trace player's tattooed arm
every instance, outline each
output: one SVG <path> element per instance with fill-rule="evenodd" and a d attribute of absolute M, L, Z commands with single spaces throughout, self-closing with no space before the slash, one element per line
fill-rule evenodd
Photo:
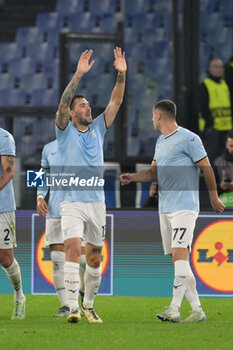
<path fill-rule="evenodd" d="M 69 121 L 70 115 L 69 110 L 69 106 L 70 102 L 74 95 L 79 82 L 81 78 L 82 77 L 76 74 L 75 74 L 63 93 L 59 104 L 58 111 L 56 115 L 56 124 L 62 129 L 64 129 L 67 125 Z"/>
<path fill-rule="evenodd" d="M 59 104 L 58 111 L 56 115 L 56 124 L 57 124 L 59 128 L 64 129 L 67 125 L 70 119 L 69 106 L 72 99 L 75 94 L 77 88 L 80 80 L 84 74 L 86 74 L 92 67 L 94 63 L 94 60 L 90 61 L 93 51 L 91 50 L 85 50 L 81 55 L 79 59 L 76 71 L 73 78 L 72 79 L 68 85 L 63 93 Z"/>
<path fill-rule="evenodd" d="M 13 156 L 7 155 L 5 156 L 1 156 L 1 164 L 3 169 L 3 173 L 1 177 L 0 178 L 0 190 L 4 188 L 14 176 L 15 174 L 15 157 Z"/>

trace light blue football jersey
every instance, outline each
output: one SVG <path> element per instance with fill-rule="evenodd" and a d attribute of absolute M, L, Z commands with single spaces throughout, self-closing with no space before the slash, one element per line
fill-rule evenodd
<path fill-rule="evenodd" d="M 103 179 L 103 166 L 104 164 L 103 149 L 104 136 L 106 132 L 106 128 L 104 116 L 102 113 L 90 124 L 86 132 L 81 132 L 70 122 L 64 130 L 59 129 L 56 124 L 56 133 L 59 153 L 61 158 L 61 163 L 65 172 L 74 173 L 76 178 L 83 179 L 87 181 L 95 180 L 96 184 L 100 184 L 99 180 Z M 77 187 L 73 186 L 69 189 L 65 190 L 65 196 L 64 200 L 74 202 L 99 202 L 104 201 L 104 193 L 103 186 L 94 185 L 92 186 Z"/>
<path fill-rule="evenodd" d="M 15 210 L 16 209 L 15 202 L 13 186 L 12 180 L 1 190 L 0 191 L 0 212 L 10 212 Z M 0 155 L 3 156 L 15 156 L 15 142 L 13 137 L 10 133 L 5 130 L 1 128 L 0 129 Z M 1 163 L 0 164 L 0 177 L 3 173 L 3 169 Z"/>
<path fill-rule="evenodd" d="M 192 210 L 199 211 L 199 180 L 198 167 L 195 163 L 206 157 L 207 155 L 200 138 L 194 133 L 184 128 L 180 127 L 173 133 L 165 138 L 162 134 L 158 139 L 155 148 L 154 160 L 156 160 L 158 181 L 159 199 L 159 213 L 170 213 L 182 210 Z"/>
<path fill-rule="evenodd" d="M 43 149 L 42 154 L 41 167 L 46 171 L 46 176 L 52 174 L 57 174 L 60 167 L 61 161 L 57 145 L 57 141 L 55 140 L 45 145 Z M 60 218 L 60 204 L 64 197 L 64 192 L 57 187 L 54 190 L 51 186 L 50 188 L 48 206 L 48 213 L 46 218 Z M 45 197 L 49 189 L 45 182 L 43 187 L 38 187 L 37 191 L 37 195 L 41 194 Z"/>

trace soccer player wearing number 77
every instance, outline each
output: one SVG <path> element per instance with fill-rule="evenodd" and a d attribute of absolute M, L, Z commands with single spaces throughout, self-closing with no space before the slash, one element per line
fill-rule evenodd
<path fill-rule="evenodd" d="M 159 190 L 159 209 L 160 227 L 164 254 L 171 254 L 174 265 L 174 274 L 173 297 L 169 308 L 163 312 L 157 314 L 157 318 L 163 321 L 180 322 L 180 315 L 179 310 L 182 300 L 185 295 L 192 308 L 192 314 L 184 321 L 189 322 L 199 322 L 207 320 L 201 306 L 196 288 L 196 281 L 189 264 L 189 254 L 191 250 L 194 229 L 199 210 L 198 176 L 198 167 L 203 171 L 205 180 L 207 186 L 212 207 L 216 212 L 220 213 L 224 210 L 224 206 L 217 194 L 215 178 L 205 150 L 200 139 L 197 135 L 190 131 L 177 125 L 176 120 L 176 104 L 169 100 L 163 100 L 154 105 L 153 110 L 153 122 L 155 130 L 159 130 L 163 133 L 158 139 L 156 145 L 153 160 L 149 169 L 142 172 L 131 174 L 123 174 L 120 176 L 123 186 L 132 182 L 150 182 L 157 179 Z"/>
<path fill-rule="evenodd" d="M 127 67 L 124 53 L 118 46 L 114 50 L 114 66 L 117 72 L 117 79 L 108 104 L 103 114 L 92 120 L 91 108 L 86 98 L 81 95 L 74 95 L 81 78 L 94 66 L 94 60 L 90 61 L 93 51 L 87 50 L 81 54 L 74 76 L 66 88 L 61 98 L 56 119 L 56 130 L 58 149 L 61 159 L 61 164 L 66 167 L 71 166 L 83 172 L 84 176 L 88 177 L 89 168 L 103 168 L 103 145 L 105 133 L 113 122 L 122 103 L 124 94 Z M 102 321 L 95 311 L 93 306 L 94 298 L 98 291 L 101 280 L 101 254 L 104 241 L 106 221 L 106 214 L 103 189 L 97 188 L 89 191 L 86 187 L 85 190 L 72 189 L 65 192 L 65 198 L 61 205 L 61 222 L 66 254 L 66 260 L 64 269 L 65 283 L 70 310 L 68 322 L 79 322 L 81 318 L 78 306 L 79 276 L 81 245 L 81 238 L 85 235 L 86 263 L 86 269 L 84 277 L 85 289 L 82 312 L 90 323 L 101 323 Z M 99 84 L 103 84 L 100 79 Z"/>

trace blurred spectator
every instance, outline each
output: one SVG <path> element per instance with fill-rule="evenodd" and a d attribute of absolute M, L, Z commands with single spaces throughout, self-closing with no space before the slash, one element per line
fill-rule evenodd
<path fill-rule="evenodd" d="M 231 96 L 231 103 L 233 107 L 233 55 L 225 65 L 225 80 L 229 87 L 230 92 Z"/>
<path fill-rule="evenodd" d="M 149 195 L 145 202 L 144 201 L 143 208 L 157 208 L 158 206 L 158 199 L 157 188 L 157 184 L 156 182 L 152 182 L 150 186 Z"/>
<path fill-rule="evenodd" d="M 202 134 L 204 143 L 211 163 L 213 163 L 214 159 L 222 154 L 225 147 L 225 139 L 228 131 L 232 129 L 232 110 L 229 87 L 228 86 L 223 78 L 224 67 L 222 60 L 215 58 L 210 61 L 208 68 L 208 77 L 203 80 L 199 90 L 199 127 Z"/>
<path fill-rule="evenodd" d="M 2 9 L 5 3 L 5 0 L 0 0 L 0 9 Z"/>
<path fill-rule="evenodd" d="M 219 197 L 223 202 L 226 207 L 233 207 L 233 130 L 232 130 L 227 134 L 226 143 L 226 147 L 222 155 L 215 160 L 214 165 L 216 177 L 219 193 L 221 194 Z"/>

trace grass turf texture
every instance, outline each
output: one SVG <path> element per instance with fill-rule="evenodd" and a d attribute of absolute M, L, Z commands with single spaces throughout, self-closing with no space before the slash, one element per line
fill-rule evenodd
<path fill-rule="evenodd" d="M 38 350 L 71 350 L 75 349 L 86 350 L 110 350 L 115 349 L 126 350 L 175 349 L 194 350 L 198 349 L 229 350 L 233 348 L 233 304 L 231 299 L 202 299 L 202 304 L 207 316 L 207 321 L 203 323 L 176 323 L 162 322 L 156 319 L 155 314 L 163 310 L 165 306 L 169 304 L 170 298 L 114 297 L 97 297 L 95 303 L 95 310 L 103 320 L 104 324 L 90 324 L 84 317 L 79 325 L 67 323 L 66 318 L 55 318 L 51 316 L 60 308 L 56 296 L 27 296 L 26 315 L 25 320 L 19 321 L 10 320 L 13 307 L 13 295 L 0 295 L 0 350 L 6 350 Z M 189 314 L 190 308 L 185 300 L 180 311 L 182 319 L 186 318 Z"/>

